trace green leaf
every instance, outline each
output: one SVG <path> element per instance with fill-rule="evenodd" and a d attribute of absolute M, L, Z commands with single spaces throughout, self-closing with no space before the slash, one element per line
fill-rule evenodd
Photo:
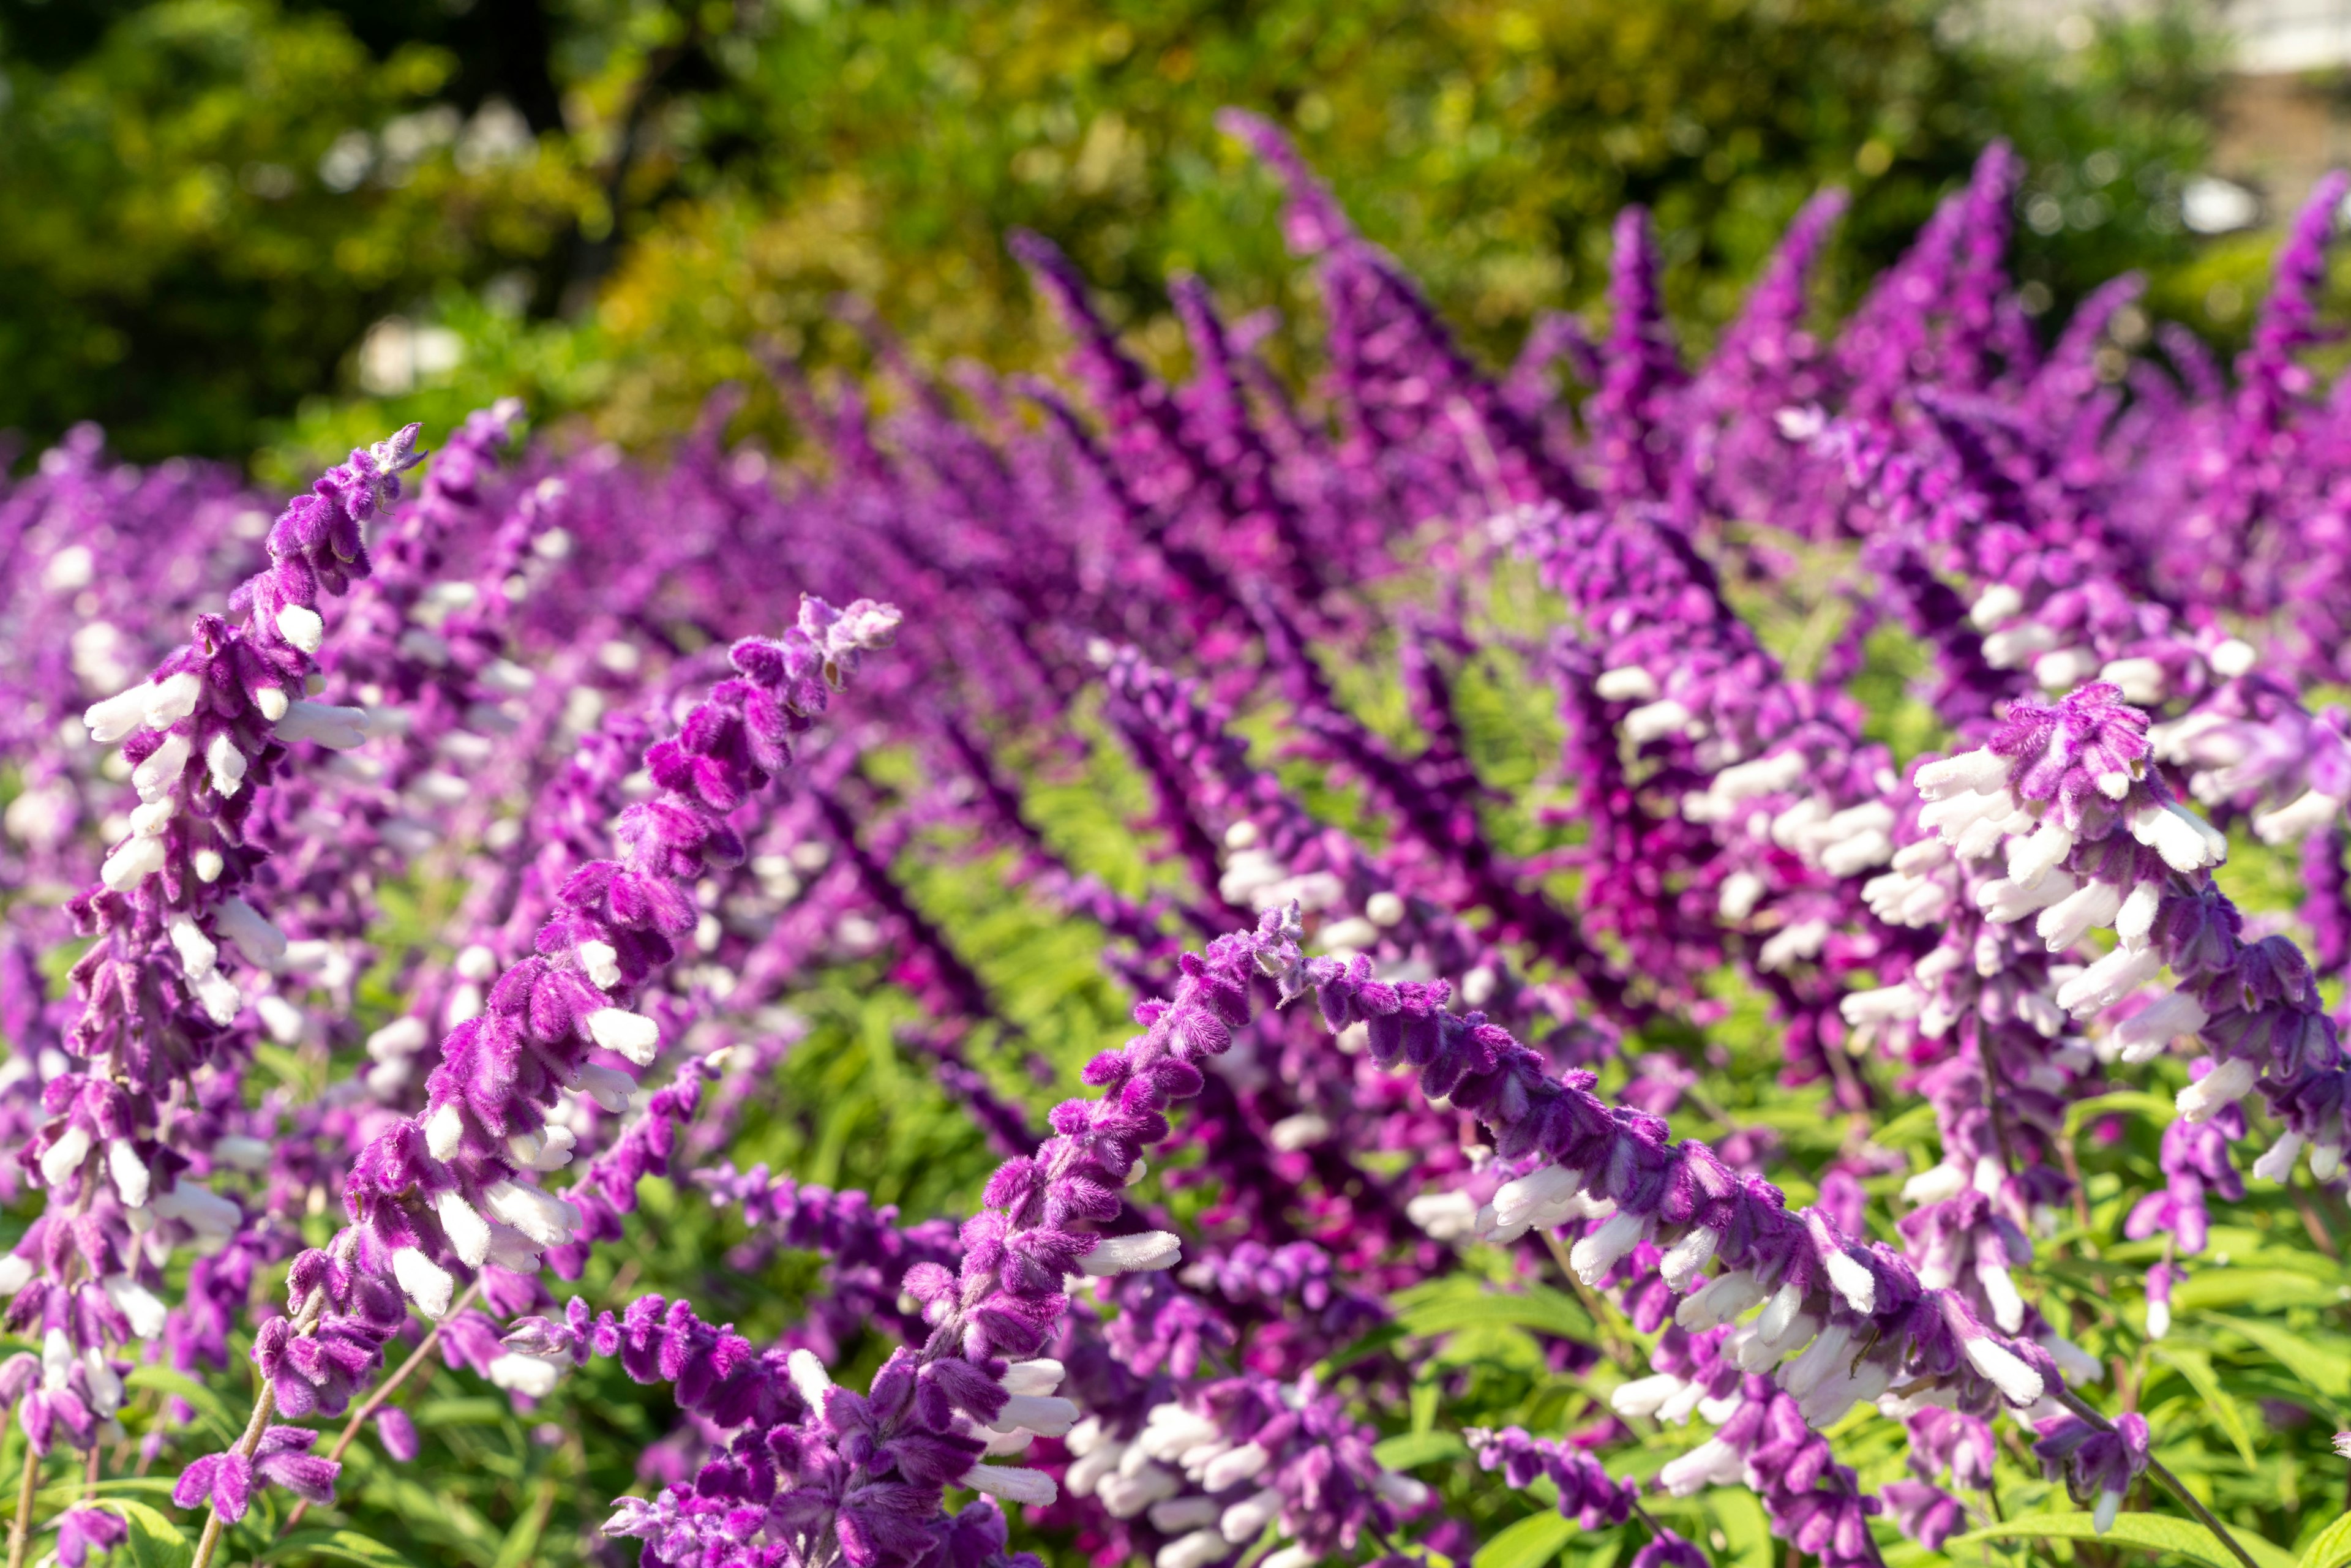
<path fill-rule="evenodd" d="M 2351 1513 L 2328 1525 L 2305 1549 L 2294 1568 L 2341 1568 L 2351 1560 Z"/>
<path fill-rule="evenodd" d="M 2330 1397 L 2340 1400 L 2351 1395 L 2351 1350 L 2323 1345 L 2284 1328 L 2258 1321 L 2212 1314 L 2210 1319 L 2249 1340 L 2300 1378 Z"/>
<path fill-rule="evenodd" d="M 2278 1270 L 2217 1267 L 2199 1270 L 2174 1287 L 2172 1301 L 2175 1315 L 2220 1308 L 2257 1306 L 2273 1311 L 2297 1306 L 2333 1306 L 2342 1301 L 2342 1287 L 2327 1284 L 2304 1273 Z"/>
<path fill-rule="evenodd" d="M 1539 1568 L 1557 1555 L 1576 1530 L 1573 1521 L 1553 1511 L 1527 1516 L 1508 1527 L 1479 1550 L 1472 1560 L 1473 1568 Z"/>
<path fill-rule="evenodd" d="M 2177 1118 L 2177 1108 L 2172 1099 L 2139 1090 L 2120 1091 L 2079 1101 L 2069 1106 L 2064 1125 L 2069 1139 L 2091 1118 L 2107 1114 L 2137 1113 L 2159 1129 Z"/>
<path fill-rule="evenodd" d="M 1459 1437 L 1450 1432 L 1430 1431 L 1389 1437 L 1374 1448 L 1374 1457 L 1384 1468 L 1393 1470 L 1410 1469 L 1420 1465 L 1456 1458 L 1468 1453 L 1467 1446 Z"/>
<path fill-rule="evenodd" d="M 412 1561 L 385 1544 L 350 1530 L 301 1530 L 276 1543 L 256 1561 L 266 1563 L 290 1558 L 308 1557 L 357 1564 L 360 1568 L 417 1568 Z"/>
<path fill-rule="evenodd" d="M 2204 1400 L 2250 1469 L 2259 1463 L 2244 1416 L 2233 1397 L 2223 1388 L 2205 1353 L 2182 1346 L 2157 1345 L 2156 1356 L 2179 1371 Z"/>
<path fill-rule="evenodd" d="M 125 1546 L 134 1568 L 187 1568 L 193 1561 L 194 1543 L 173 1519 L 150 1505 L 125 1498 L 109 1499 L 109 1506 L 122 1515 L 129 1526 Z"/>
<path fill-rule="evenodd" d="M 150 1389 L 183 1399 L 205 1422 L 225 1444 L 233 1439 L 242 1428 L 242 1421 L 232 1417 L 217 1393 L 183 1372 L 158 1364 L 140 1365 L 124 1377 L 125 1385 L 135 1389 Z"/>
<path fill-rule="evenodd" d="M 1589 1338 L 1596 1330 L 1588 1313 L 1573 1299 L 1558 1291 L 1534 1285 L 1521 1293 L 1493 1293 L 1437 1300 L 1410 1309 L 1399 1318 L 1406 1333 L 1416 1336 L 1431 1336 L 1473 1326 L 1508 1326 L 1531 1329 L 1562 1337 Z"/>
<path fill-rule="evenodd" d="M 2168 1515 L 2137 1512 L 2122 1512 L 2104 1536 L 2095 1531 L 2094 1516 L 2087 1512 L 2034 1514 L 1981 1529 L 1947 1542 L 1947 1547 L 1991 1540 L 2027 1536 L 2073 1540 L 2095 1540 L 2187 1556 L 2213 1568 L 2242 1568 L 2235 1555 L 2200 1522 Z M 2239 1530 L 2231 1534 L 2265 1568 L 2295 1568 L 2289 1555 L 2272 1543 Z"/>
<path fill-rule="evenodd" d="M 532 1502 L 508 1533 L 491 1568 L 525 1568 L 533 1561 L 556 1495 L 556 1483 L 552 1478 L 543 1476 L 536 1489 Z"/>

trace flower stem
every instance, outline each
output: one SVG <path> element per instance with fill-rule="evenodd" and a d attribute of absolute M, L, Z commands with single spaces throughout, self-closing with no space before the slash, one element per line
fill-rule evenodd
<path fill-rule="evenodd" d="M 266 1379 L 262 1382 L 247 1427 L 232 1451 L 248 1459 L 256 1448 L 277 1404 L 274 1383 Z M 210 1510 L 190 1568 L 208 1568 L 226 1525 L 214 1505 Z"/>
<path fill-rule="evenodd" d="M 353 1414 L 325 1458 L 331 1463 L 339 1462 L 355 1439 L 364 1421 L 383 1405 L 437 1344 L 444 1323 L 467 1307 L 478 1293 L 482 1283 L 477 1278 L 459 1295 L 441 1322 L 435 1322 L 411 1354 Z M 290 1511 L 279 1531 L 281 1537 L 290 1532 L 306 1514 L 309 1500 L 303 1499 Z"/>
<path fill-rule="evenodd" d="M 8 1568 L 24 1568 L 31 1533 L 31 1523 L 39 1465 L 39 1455 L 28 1438 L 15 1517 L 12 1521 L 8 1543 Z"/>
<path fill-rule="evenodd" d="M 2147 1465 L 2148 1471 L 2188 1509 L 2189 1512 L 2222 1542 L 2245 1568 L 2259 1568 L 2259 1564 L 2217 1517 L 2184 1486 L 2178 1477 L 2150 1455 Z M 2111 1424 L 2097 1411 L 2072 1392 L 2062 1390 L 2057 1393 L 2058 1401 L 2072 1413 L 2103 1430 L 2113 1431 Z"/>

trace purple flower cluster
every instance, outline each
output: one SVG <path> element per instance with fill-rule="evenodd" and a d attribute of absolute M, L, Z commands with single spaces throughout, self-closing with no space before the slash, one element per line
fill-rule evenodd
<path fill-rule="evenodd" d="M 1012 243 L 1072 339 L 1071 383 L 923 372 L 864 310 L 842 307 L 901 395 L 778 386 L 822 462 L 802 468 L 725 440 L 729 393 L 664 463 L 518 440 L 512 403 L 466 420 L 400 506 L 419 432 L 353 454 L 274 520 L 224 473 L 114 465 L 87 431 L 0 486 L 9 795 L 0 818 L 4 1179 L 44 1206 L 0 1268 L 28 1498 L 59 1445 L 94 1479 L 132 1441 L 208 1519 L 198 1558 L 283 1521 L 271 1488 L 329 1509 L 347 1444 L 288 1422 L 350 1416 L 402 1464 L 426 1441 L 381 1373 L 402 1343 L 535 1407 L 599 1358 L 674 1404 L 604 1529 L 664 1568 L 1007 1568 L 1039 1530 L 1109 1566 L 1292 1568 L 1468 1554 L 1476 1487 L 1531 1490 L 1652 1568 L 1700 1568 L 1702 1493 L 1750 1489 L 1777 1537 L 1833 1568 L 1872 1568 L 1895 1531 L 1939 1551 L 2029 1449 L 2106 1530 L 2165 1443 L 2142 1415 L 2095 1416 L 2103 1358 L 2162 1338 L 2226 1207 L 2346 1176 L 2351 1078 L 2325 989 L 2351 955 L 2351 717 L 2322 695 L 2351 674 L 2351 404 L 2307 369 L 2338 183 L 2313 197 L 2233 377 L 2179 332 L 2147 333 L 2136 279 L 2098 290 L 2044 347 L 2001 259 L 2022 165 L 1997 146 L 1841 325 L 1807 308 L 1844 197 L 1813 200 L 1710 355 L 1684 359 L 1649 214 L 1621 215 L 1603 328 L 1554 317 L 1491 376 L 1265 120 L 1226 120 L 1285 187 L 1284 229 L 1322 289 L 1326 373 L 1294 389 L 1195 278 L 1170 283 L 1193 370 L 1179 385 L 1153 373 L 1092 306 L 1076 267 L 1034 235 Z M 754 1165 L 790 1057 L 828 1047 L 796 1009 L 836 975 L 892 994 L 893 1039 L 1005 1162 L 953 1219 Z M 935 896 L 972 883 L 1100 954 L 1140 1029 L 1047 1109 L 1069 1019 L 1019 993 L 1036 979 Z M 708 1197 L 712 1277 L 556 1309 L 542 1274 L 599 1281 L 657 1177 Z M 1566 1435 L 1439 1351 L 1445 1303 L 1523 1297 L 1538 1363 L 1589 1406 Z M 1850 1134 L 1817 1166 L 1742 1116 L 1754 1063 L 1708 1031 L 1729 1012 L 1766 1020 L 1787 1092 L 1819 1094 Z M 193 1408 L 141 1396 L 142 1361 L 231 1386 L 245 1351 L 261 1374 L 248 1427 L 225 1448 L 192 1441 Z M 2071 1310 L 2043 1254 L 2095 1233 L 2145 1264 L 2098 1320 Z M 2152 1081 L 2177 1112 L 2137 1153 L 2077 1147 L 2081 1104 Z M 718 1270 L 813 1282 L 756 1334 L 703 1318 Z M 2235 846 L 2299 873 L 2298 920 L 2241 908 L 2214 877 Z M 110 1550 L 127 1529 L 98 1489 L 55 1518 L 60 1562 Z M 1855 1412 L 1902 1425 L 1908 1473 L 1839 1450 Z M 1886 638 L 1925 661 L 1899 726 L 1878 709 Z M 389 948 L 416 888 L 456 892 L 432 943 Z M 1471 1459 L 1406 1477 L 1379 1456 L 1457 1430 Z M 1918 1162 L 1868 1137 L 1908 1099 L 1935 1150 Z"/>

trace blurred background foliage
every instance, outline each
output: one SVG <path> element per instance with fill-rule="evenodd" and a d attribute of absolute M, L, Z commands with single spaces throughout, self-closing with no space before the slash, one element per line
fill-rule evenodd
<path fill-rule="evenodd" d="M 2085 27 L 2064 45 L 2004 39 L 1966 4 L 1912 0 L 0 0 L 0 422 L 37 445 L 77 419 L 99 420 L 126 455 L 275 450 L 277 478 L 394 417 L 448 418 L 502 392 L 633 444 L 678 431 L 711 386 L 757 375 L 752 343 L 768 339 L 813 365 L 862 365 L 864 350 L 831 316 L 842 291 L 871 298 L 923 358 L 1038 366 L 1052 358 L 1003 236 L 1027 225 L 1068 247 L 1146 352 L 1181 352 L 1164 284 L 1171 270 L 1198 271 L 1237 308 L 1311 309 L 1278 244 L 1271 187 L 1211 125 L 1219 106 L 1255 107 L 1288 126 L 1373 237 L 1392 247 L 1480 349 L 1505 354 L 1540 310 L 1588 305 L 1604 286 L 1608 219 L 1628 200 L 1658 212 L 1676 310 L 1699 330 L 1724 319 L 1798 204 L 1824 183 L 1856 193 L 1824 303 L 1850 298 L 1996 134 L 2014 140 L 2032 171 L 2020 203 L 2019 263 L 2035 300 L 2057 308 L 2127 264 L 2157 274 L 2156 307 L 2209 329 L 2216 280 L 2257 291 L 2266 239 L 2213 249 L 2181 231 L 2178 193 L 2206 153 L 2214 49 L 2179 16 Z"/>

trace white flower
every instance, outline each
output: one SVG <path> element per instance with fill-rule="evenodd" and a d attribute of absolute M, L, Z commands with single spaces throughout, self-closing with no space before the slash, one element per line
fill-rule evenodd
<path fill-rule="evenodd" d="M 1171 1232 L 1151 1231 L 1103 1239 L 1079 1261 L 1079 1268 L 1085 1275 L 1106 1277 L 1130 1272 L 1162 1270 L 1173 1267 L 1180 1259 L 1180 1239 Z"/>
<path fill-rule="evenodd" d="M 452 1249 L 461 1260 L 470 1266 L 478 1268 L 487 1255 L 491 1239 L 490 1227 L 479 1212 L 455 1190 L 440 1193 L 434 1203 L 435 1211 L 447 1236 Z"/>
<path fill-rule="evenodd" d="M 152 1172 L 128 1138 L 109 1141 L 107 1151 L 110 1174 L 124 1206 L 133 1209 L 146 1207 L 151 1190 Z"/>
<path fill-rule="evenodd" d="M 1593 1286 L 1644 1238 L 1651 1226 L 1648 1218 L 1619 1211 L 1597 1230 L 1576 1242 L 1570 1253 L 1570 1266 L 1585 1285 Z"/>
<path fill-rule="evenodd" d="M 1593 682 L 1593 694 L 1604 701 L 1644 703 L 1653 701 L 1659 695 L 1659 689 L 1654 678 L 1645 670 L 1637 666 L 1623 666 L 1602 672 Z"/>
<path fill-rule="evenodd" d="M 1223 1510 L 1218 1521 L 1220 1532 L 1228 1543 L 1240 1544 L 1256 1540 L 1280 1513 L 1282 1502 L 1281 1494 L 1267 1487 Z"/>
<path fill-rule="evenodd" d="M 2233 1056 L 2222 1061 L 2205 1076 L 2179 1091 L 2175 1100 L 2179 1113 L 2189 1122 L 2204 1122 L 2251 1092 L 2259 1074 L 2252 1062 Z"/>
<path fill-rule="evenodd" d="M 534 1398 L 543 1398 L 555 1388 L 562 1369 L 555 1363 L 538 1356 L 509 1352 L 492 1359 L 486 1369 L 488 1378 L 495 1385 Z"/>
<path fill-rule="evenodd" d="M 70 1124 L 41 1155 L 40 1164 L 46 1184 L 52 1187 L 61 1186 L 78 1169 L 88 1155 L 92 1145 L 90 1134 L 81 1124 Z"/>
<path fill-rule="evenodd" d="M 316 653 L 323 642 L 323 620 L 316 612 L 299 605 L 289 604 L 280 609 L 276 617 L 276 627 L 287 642 L 306 654 Z"/>
<path fill-rule="evenodd" d="M 302 700 L 291 703 L 275 722 L 275 733 L 279 739 L 289 744 L 308 740 L 333 749 L 351 749 L 364 743 L 368 736 L 367 716 L 362 709 Z"/>
<path fill-rule="evenodd" d="M 641 1067 L 649 1066 L 658 1053 L 660 1037 L 658 1026 L 653 1019 L 619 1008 L 607 1007 L 590 1012 L 585 1021 L 587 1031 L 597 1045 L 614 1051 Z"/>
<path fill-rule="evenodd" d="M 127 1274 L 120 1273 L 105 1277 L 101 1282 L 108 1299 L 128 1318 L 133 1336 L 142 1340 L 153 1339 L 162 1333 L 168 1314 L 165 1306 L 155 1295 Z"/>
<path fill-rule="evenodd" d="M 234 1201 L 215 1194 L 198 1184 L 183 1178 L 170 1190 L 152 1199 L 151 1207 L 160 1218 L 183 1221 L 200 1236 L 210 1238 L 225 1238 L 234 1234 L 242 1221 L 242 1212 Z"/>
<path fill-rule="evenodd" d="M 416 1248 L 404 1248 L 395 1250 L 392 1258 L 395 1279 L 405 1295 L 429 1317 L 437 1320 L 446 1316 L 453 1302 L 455 1283 L 452 1276 Z"/>
<path fill-rule="evenodd" d="M 1050 1505 L 1059 1494 L 1052 1479 L 1042 1471 L 1017 1467 L 977 1465 L 962 1478 L 961 1484 L 1007 1501 L 1040 1507 Z"/>
<path fill-rule="evenodd" d="M 538 1187 L 504 1179 L 485 1189 L 482 1199 L 491 1214 L 546 1248 L 568 1243 L 583 1216 L 576 1206 Z"/>
<path fill-rule="evenodd" d="M 1992 1383 L 2013 1406 L 2028 1406 L 2040 1399 L 2045 1390 L 2041 1375 L 2022 1361 L 1987 1336 L 1966 1340 L 1962 1348 L 1978 1373 Z"/>
<path fill-rule="evenodd" d="M 247 960 L 264 968 L 276 969 L 284 962 L 287 943 L 284 933 L 240 897 L 225 900 L 215 914 L 215 925 L 222 936 L 234 942 Z"/>
<path fill-rule="evenodd" d="M 1230 1549 L 1220 1531 L 1211 1528 L 1202 1528 L 1182 1536 L 1160 1548 L 1154 1559 L 1155 1568 L 1202 1568 L 1229 1554 Z"/>

